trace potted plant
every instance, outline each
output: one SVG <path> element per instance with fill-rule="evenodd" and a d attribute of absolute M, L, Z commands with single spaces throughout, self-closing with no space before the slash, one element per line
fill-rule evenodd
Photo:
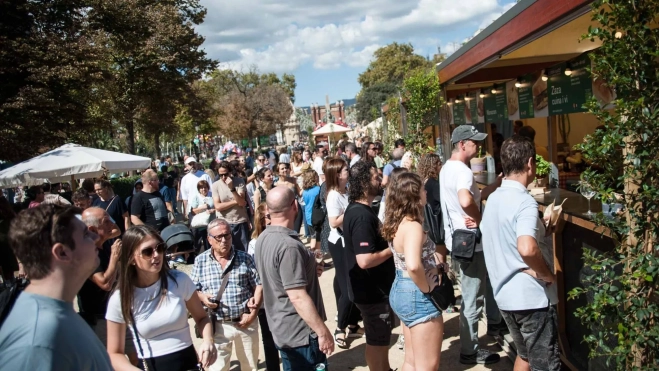
<path fill-rule="evenodd" d="M 477 157 L 470 160 L 471 169 L 473 173 L 478 173 L 485 172 L 486 170 L 486 159 L 483 153 L 483 147 L 481 146 L 480 145 L 478 155 Z"/>
<path fill-rule="evenodd" d="M 546 187 L 548 184 L 548 176 L 551 170 L 551 163 L 547 161 L 541 156 L 536 154 L 536 177 L 534 182 L 537 187 Z"/>

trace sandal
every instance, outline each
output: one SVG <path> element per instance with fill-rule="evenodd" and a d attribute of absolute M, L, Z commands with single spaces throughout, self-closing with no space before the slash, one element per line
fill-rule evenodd
<path fill-rule="evenodd" d="M 348 333 L 347 337 L 350 338 L 358 338 L 363 336 L 364 335 L 364 331 L 361 326 L 357 325 L 355 326 L 349 326 L 348 329 Z"/>
<path fill-rule="evenodd" d="M 334 340 L 338 347 L 342 349 L 348 349 L 348 347 L 345 336 L 345 331 L 338 329 L 336 329 L 334 333 Z M 343 334 L 343 338 L 338 337 L 338 335 L 339 335 Z"/>

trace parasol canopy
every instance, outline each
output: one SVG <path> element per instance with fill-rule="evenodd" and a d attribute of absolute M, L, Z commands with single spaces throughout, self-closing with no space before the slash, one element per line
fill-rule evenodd
<path fill-rule="evenodd" d="M 0 172 L 0 187 L 5 188 L 23 185 L 29 186 L 34 185 L 40 185 L 46 182 L 60 182 L 75 179 L 88 178 L 101 176 L 105 172 L 121 172 L 148 168 L 151 164 L 151 158 L 122 153 L 86 147 L 70 143 L 8 168 Z"/>

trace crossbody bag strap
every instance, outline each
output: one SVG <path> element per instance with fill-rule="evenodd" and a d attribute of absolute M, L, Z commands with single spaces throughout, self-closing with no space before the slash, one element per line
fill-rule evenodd
<path fill-rule="evenodd" d="M 108 211 L 109 208 L 117 197 L 116 194 L 111 200 L 109 204 L 108 205 L 105 210 Z"/>
<path fill-rule="evenodd" d="M 143 349 L 140 341 L 138 332 L 136 327 L 134 315 L 133 314 L 131 310 L 130 314 L 131 318 L 131 322 L 132 328 L 134 332 L 136 340 L 144 368 L 145 371 L 149 371 L 148 365 L 146 359 L 144 355 Z"/>
<path fill-rule="evenodd" d="M 448 220 L 451 235 L 452 237 L 454 233 L 454 229 L 452 225 L 450 213 L 447 203 L 444 200 L 444 206 L 446 210 L 446 216 Z M 441 193 L 440 195 L 440 201 L 441 199 Z"/>
<path fill-rule="evenodd" d="M 228 283 L 228 279 L 229 277 L 230 271 L 225 273 L 222 279 L 221 285 L 216 296 L 218 303 L 220 303 L 222 297 Z"/>

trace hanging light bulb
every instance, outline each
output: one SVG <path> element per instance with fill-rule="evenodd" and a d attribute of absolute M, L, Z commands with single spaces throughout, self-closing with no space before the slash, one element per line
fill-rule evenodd
<path fill-rule="evenodd" d="M 497 85 L 493 85 L 491 92 L 492 94 L 496 94 L 497 93 L 496 86 Z"/>
<path fill-rule="evenodd" d="M 516 82 L 515 83 L 515 87 L 518 88 L 522 87 L 522 84 L 520 78 L 517 78 Z"/>
<path fill-rule="evenodd" d="M 542 81 L 547 81 L 548 79 L 548 77 L 545 71 L 544 69 L 541 77 Z"/>
<path fill-rule="evenodd" d="M 486 90 L 482 89 L 480 91 L 480 98 L 484 98 L 486 94 L 485 95 L 485 91 Z"/>
<path fill-rule="evenodd" d="M 565 70 L 564 72 L 566 76 L 571 76 L 572 74 L 571 65 L 568 63 L 566 66 Z"/>

